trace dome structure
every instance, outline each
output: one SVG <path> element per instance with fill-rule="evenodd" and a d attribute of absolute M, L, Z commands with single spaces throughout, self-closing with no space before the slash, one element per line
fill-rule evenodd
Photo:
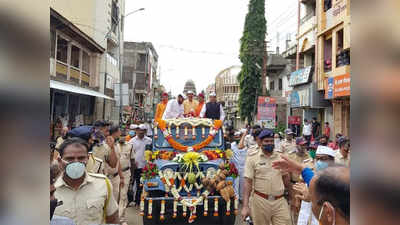
<path fill-rule="evenodd" d="M 188 91 L 192 91 L 195 95 L 197 94 L 195 84 L 193 80 L 189 80 L 185 83 L 183 93 L 186 95 Z"/>

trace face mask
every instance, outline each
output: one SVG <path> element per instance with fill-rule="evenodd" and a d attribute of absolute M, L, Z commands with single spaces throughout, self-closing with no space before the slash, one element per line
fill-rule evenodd
<path fill-rule="evenodd" d="M 328 167 L 329 165 L 328 163 L 320 160 L 319 159 L 316 163 L 315 167 L 316 171 L 319 171 Z"/>
<path fill-rule="evenodd" d="M 274 144 L 275 146 L 279 146 L 280 144 L 280 139 L 278 138 L 274 138 Z"/>
<path fill-rule="evenodd" d="M 131 137 L 135 136 L 136 132 L 135 134 L 135 131 L 129 131 L 129 136 Z"/>
<path fill-rule="evenodd" d="M 86 167 L 86 166 L 84 163 L 80 162 L 71 162 L 73 163 L 68 163 L 65 169 L 65 171 L 66 175 L 72 179 L 76 179 L 80 178 L 84 175 Z"/>
<path fill-rule="evenodd" d="M 269 153 L 273 152 L 274 148 L 274 144 L 267 144 L 269 145 L 264 145 L 262 146 L 263 150 Z"/>

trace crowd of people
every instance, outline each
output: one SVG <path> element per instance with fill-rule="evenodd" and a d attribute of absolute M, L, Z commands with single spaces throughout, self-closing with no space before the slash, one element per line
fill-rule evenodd
<path fill-rule="evenodd" d="M 326 130 L 322 131 L 313 124 L 318 124 L 314 118 L 312 124 L 305 120 L 305 128 L 301 137 L 296 137 L 292 129 L 286 129 L 284 134 L 276 133 L 269 129 L 265 129 L 257 125 L 253 126 L 251 129 L 229 130 L 226 139 L 231 142 L 231 148 L 234 154 L 233 160 L 239 172 L 239 180 L 236 184 L 235 190 L 239 195 L 242 205 L 241 217 L 245 220 L 250 215 L 255 225 L 270 224 L 274 225 L 279 224 L 296 224 L 300 225 L 319 224 L 329 225 L 334 224 L 349 224 L 350 186 L 350 139 L 338 133 L 334 141 L 329 140 Z M 324 134 L 314 139 L 320 132 Z"/>
<path fill-rule="evenodd" d="M 235 191 L 241 202 L 241 216 L 243 220 L 251 218 L 256 225 L 296 224 L 300 225 L 317 224 L 329 225 L 334 224 L 349 224 L 350 139 L 338 133 L 333 141 L 329 140 L 330 132 L 329 124 L 325 124 L 324 131 L 314 117 L 311 123 L 304 119 L 303 136 L 297 137 L 291 129 L 286 129 L 284 133 L 277 133 L 257 125 L 238 130 L 226 129 L 226 140 L 233 152 L 232 160 L 239 172 L 239 177 L 235 185 Z M 91 126 L 81 126 L 70 130 L 64 128 L 51 152 L 50 163 L 50 224 L 73 224 L 82 225 L 107 223 L 127 225 L 126 208 L 130 206 L 139 207 L 141 193 L 140 180 L 142 170 L 145 166 L 144 152 L 152 140 L 148 135 L 151 128 L 144 124 L 130 124 L 128 131 L 122 131 L 119 125 L 114 125 L 105 121 L 97 121 Z M 194 94 L 188 91 L 186 101 L 183 95 L 178 95 L 176 99 L 168 100 L 168 95 L 163 93 L 162 100 L 157 107 L 155 120 L 190 117 L 197 117 L 223 120 L 225 116 L 221 105 L 216 102 L 215 93 L 211 94 L 209 103 L 205 103 L 203 94 L 198 95 L 199 102 L 193 98 Z M 129 199 L 128 189 L 135 191 Z"/>

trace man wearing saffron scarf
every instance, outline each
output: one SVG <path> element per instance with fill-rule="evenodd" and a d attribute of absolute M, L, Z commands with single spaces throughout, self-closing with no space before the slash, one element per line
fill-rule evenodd
<path fill-rule="evenodd" d="M 200 93 L 198 96 L 199 102 L 197 107 L 195 111 L 195 116 L 198 117 L 200 116 L 200 113 L 201 111 L 205 101 L 204 102 L 204 98 L 205 98 L 203 93 Z"/>
<path fill-rule="evenodd" d="M 167 105 L 168 101 L 168 94 L 164 92 L 162 95 L 162 100 L 157 106 L 155 117 L 155 120 L 161 119 L 163 115 Z"/>

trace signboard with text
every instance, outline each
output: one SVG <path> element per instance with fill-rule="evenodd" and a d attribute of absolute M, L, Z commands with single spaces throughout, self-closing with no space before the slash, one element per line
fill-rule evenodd
<path fill-rule="evenodd" d="M 276 99 L 274 98 L 262 96 L 258 97 L 258 107 L 257 120 L 261 122 L 266 128 L 275 128 L 276 107 Z"/>
<path fill-rule="evenodd" d="M 348 74 L 341 75 L 333 77 L 331 77 L 326 80 L 327 84 L 326 86 L 327 88 L 325 92 L 325 98 L 328 99 L 332 99 L 337 97 L 350 96 L 350 90 L 351 80 L 349 72 Z"/>
<path fill-rule="evenodd" d="M 310 75 L 312 71 L 312 67 L 310 66 L 297 70 L 291 73 L 290 76 L 289 82 L 289 86 L 294 86 L 296 85 L 308 83 L 310 79 Z"/>

